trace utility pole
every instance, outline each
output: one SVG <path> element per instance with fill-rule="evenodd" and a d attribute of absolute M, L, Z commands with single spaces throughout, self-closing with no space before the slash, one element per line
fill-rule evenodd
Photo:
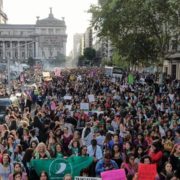
<path fill-rule="evenodd" d="M 9 93 L 8 91 L 9 95 L 11 92 L 11 84 L 10 80 L 11 82 L 10 71 L 10 58 L 7 58 L 7 65 L 8 79 L 8 89 Z"/>

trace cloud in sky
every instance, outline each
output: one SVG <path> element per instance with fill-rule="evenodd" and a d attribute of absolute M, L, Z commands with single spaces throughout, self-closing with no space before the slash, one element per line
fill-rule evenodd
<path fill-rule="evenodd" d="M 66 22 L 68 38 L 67 47 L 67 55 L 68 55 L 73 46 L 73 34 L 78 33 L 83 33 L 88 26 L 89 25 L 89 21 L 91 16 L 87 12 L 91 4 L 96 4 L 98 0 L 4 0 L 3 4 L 5 13 L 7 14 L 8 18 L 8 24 L 35 24 L 37 15 L 38 17 L 39 15 L 41 20 L 42 19 L 48 17 L 49 13 L 49 8 L 52 7 L 53 13 L 55 18 L 60 19 L 65 16 L 65 22 Z"/>

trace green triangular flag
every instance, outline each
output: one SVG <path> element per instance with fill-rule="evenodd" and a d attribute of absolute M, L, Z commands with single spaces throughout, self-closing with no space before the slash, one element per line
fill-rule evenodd
<path fill-rule="evenodd" d="M 132 85 L 134 82 L 134 76 L 130 73 L 128 76 L 128 84 Z"/>

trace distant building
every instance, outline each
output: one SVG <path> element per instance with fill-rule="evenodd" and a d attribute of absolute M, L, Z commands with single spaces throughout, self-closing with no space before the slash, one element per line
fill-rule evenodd
<path fill-rule="evenodd" d="M 6 23 L 8 19 L 6 14 L 4 13 L 3 8 L 3 0 L 0 0 L 0 24 L 6 24 Z"/>
<path fill-rule="evenodd" d="M 113 51 L 113 47 L 111 42 L 107 37 L 99 38 L 97 35 L 97 33 L 95 29 L 93 29 L 93 41 L 92 46 L 96 51 L 98 57 L 97 58 L 102 60 L 111 61 L 112 59 Z"/>
<path fill-rule="evenodd" d="M 14 24 L 0 24 L 0 61 L 6 61 L 7 59 L 11 59 L 15 61 L 23 62 L 28 60 L 30 57 L 39 60 L 50 59 L 54 59 L 60 54 L 66 55 L 66 45 L 67 39 L 66 30 L 66 26 L 64 18 L 61 20 L 54 18 L 51 7 L 50 9 L 50 13 L 48 18 L 42 19 L 37 18 L 36 24 L 30 25 L 31 24 L 24 25 Z"/>
<path fill-rule="evenodd" d="M 92 37 L 93 39 L 92 34 L 92 28 L 90 27 L 88 27 L 85 32 L 84 35 L 84 48 L 92 48 L 92 44 L 93 40 Z"/>
<path fill-rule="evenodd" d="M 173 79 L 177 79 L 180 80 L 180 36 L 175 36 L 173 37 L 172 37 L 170 41 L 169 52 L 164 61 L 163 66 L 163 72 L 168 75 L 170 75 Z"/>
<path fill-rule="evenodd" d="M 76 60 L 77 60 L 80 55 L 83 55 L 84 45 L 84 34 L 82 33 L 76 33 L 75 35 L 74 33 L 73 40 L 73 59 Z"/>

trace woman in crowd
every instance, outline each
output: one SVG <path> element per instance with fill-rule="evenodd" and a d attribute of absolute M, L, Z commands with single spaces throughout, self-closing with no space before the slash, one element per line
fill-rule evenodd
<path fill-rule="evenodd" d="M 114 144 L 112 150 L 112 158 L 117 164 L 120 169 L 123 160 L 122 159 L 122 155 L 121 151 L 120 146 L 119 144 Z"/>
<path fill-rule="evenodd" d="M 13 157 L 13 161 L 16 162 L 22 162 L 23 156 L 23 150 L 21 145 L 19 144 L 17 145 L 16 146 L 16 147 L 14 151 Z"/>
<path fill-rule="evenodd" d="M 25 154 L 24 154 L 22 162 L 25 169 L 29 178 L 30 175 L 30 162 L 33 157 L 34 153 L 33 155 L 34 151 L 32 148 L 28 148 L 27 150 L 26 148 Z"/>
<path fill-rule="evenodd" d="M 47 149 L 45 144 L 41 142 L 42 143 L 39 143 L 34 153 L 34 158 L 37 159 L 47 159 L 51 158 L 50 155 L 50 154 Z"/>
<path fill-rule="evenodd" d="M 18 163 L 14 163 L 14 172 L 9 175 L 9 180 L 14 180 L 15 179 L 14 176 L 16 173 L 21 173 L 21 180 L 28 180 L 28 177 L 26 172 L 23 172 L 23 168 L 21 163 L 17 162 Z"/>
<path fill-rule="evenodd" d="M 10 156 L 6 153 L 2 155 L 2 163 L 0 163 L 0 177 L 4 180 L 8 180 L 10 174 L 13 173 L 14 170 L 13 165 L 12 165 Z"/>
<path fill-rule="evenodd" d="M 49 180 L 47 172 L 43 171 L 42 171 L 40 175 L 40 179 L 38 180 Z"/>
<path fill-rule="evenodd" d="M 61 140 L 64 150 L 65 153 L 67 153 L 67 155 L 70 155 L 70 151 L 68 147 L 70 142 L 71 142 L 72 138 L 73 138 L 72 134 L 70 134 L 67 127 L 64 127 L 63 132 L 64 130 L 63 136 L 62 134 Z"/>
<path fill-rule="evenodd" d="M 140 162 L 140 161 L 145 154 L 144 151 L 143 147 L 140 145 L 139 147 L 138 145 L 135 151 L 135 161 L 138 165 Z"/>
<path fill-rule="evenodd" d="M 180 176 L 180 144 L 175 144 L 175 145 L 171 153 L 170 157 L 170 161 L 172 165 L 173 169 L 178 176 L 179 178 Z"/>
<path fill-rule="evenodd" d="M 163 156 L 163 153 L 161 149 L 162 149 L 162 146 L 160 142 L 158 141 L 156 142 L 154 142 L 151 146 L 150 150 L 149 150 L 148 154 L 151 158 L 153 164 L 154 163 L 158 165 L 159 165 L 160 162 Z"/>
<path fill-rule="evenodd" d="M 160 180 L 165 180 L 172 179 L 174 175 L 172 164 L 170 162 L 166 162 L 165 165 L 164 169 L 159 175 Z"/>
<path fill-rule="evenodd" d="M 78 140 L 75 140 L 71 141 L 68 147 L 71 152 L 71 156 L 72 155 L 78 156 L 80 151 L 80 145 Z"/>
<path fill-rule="evenodd" d="M 135 156 L 134 155 L 130 153 L 131 154 L 128 154 L 127 158 L 126 156 L 126 161 L 122 163 L 121 168 L 125 169 L 126 175 L 128 179 L 130 179 L 134 176 L 137 171 L 138 166 L 137 165 L 135 162 Z"/>
<path fill-rule="evenodd" d="M 63 158 L 64 154 L 63 156 L 63 149 L 61 144 L 59 143 L 58 142 L 55 146 L 55 149 L 53 157 L 56 158 Z"/>

